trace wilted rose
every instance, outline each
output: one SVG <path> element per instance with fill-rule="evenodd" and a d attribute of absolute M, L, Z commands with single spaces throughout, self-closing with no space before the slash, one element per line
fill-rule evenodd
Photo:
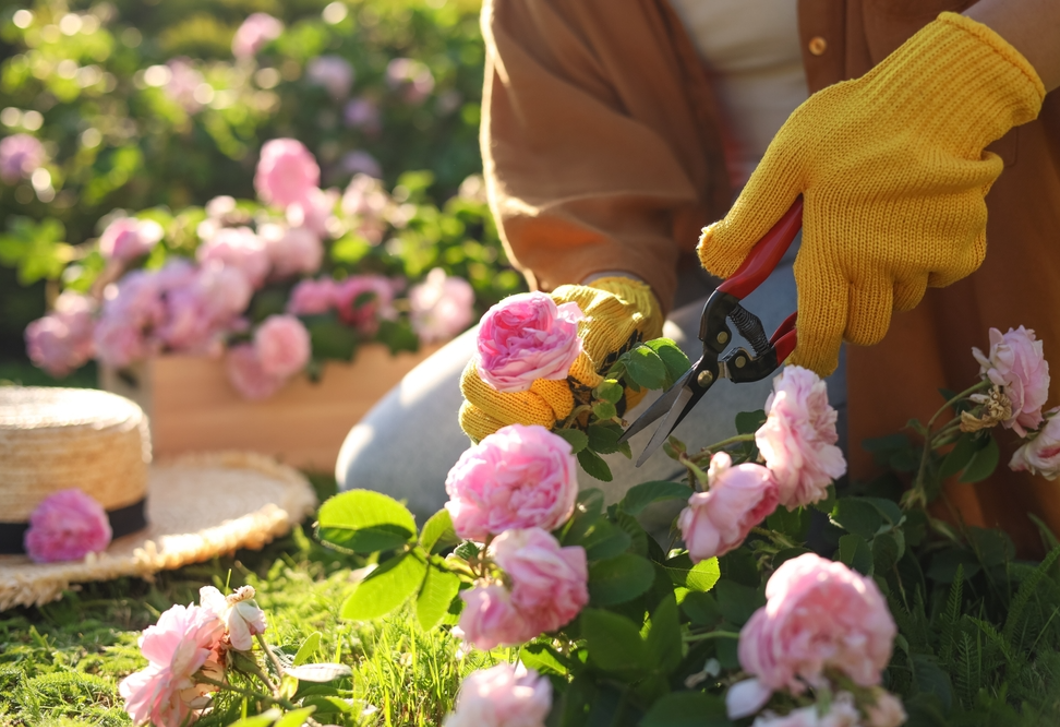
<path fill-rule="evenodd" d="M 697 562 L 726 553 L 742 544 L 752 528 L 775 510 L 778 502 L 777 486 L 769 469 L 758 464 L 748 463 L 732 466 L 731 456 L 724 452 L 718 452 L 712 457 L 708 471 L 709 491 L 696 493 L 690 497 L 688 506 L 680 514 L 678 524 L 693 562 Z"/>
<path fill-rule="evenodd" d="M 565 380 L 572 364 L 582 352 L 582 342 L 578 335 L 578 322 L 585 317 L 577 304 L 572 302 L 557 306 L 550 296 L 539 291 L 510 296 L 491 308 L 482 318 L 477 337 L 477 370 L 482 379 L 498 391 L 507 392 L 528 391 L 536 379 Z"/>
<path fill-rule="evenodd" d="M 1050 379 L 1048 363 L 1044 358 L 1042 341 L 1036 340 L 1034 331 L 1021 326 L 1004 334 L 992 327 L 989 332 L 990 348 L 985 356 L 977 347 L 972 349 L 973 355 L 980 366 L 980 374 L 993 383 L 1000 387 L 1011 403 L 1011 419 L 1001 423 L 1007 428 L 1011 428 L 1022 437 L 1027 436 L 1027 431 L 1037 428 L 1043 419 L 1041 411 L 1047 399 Z"/>
<path fill-rule="evenodd" d="M 267 628 L 266 618 L 263 611 L 254 600 L 255 590 L 250 586 L 243 586 L 227 596 L 222 594 L 213 585 L 200 588 L 200 605 L 205 609 L 215 614 L 225 625 L 225 629 L 233 649 L 241 651 L 248 651 L 253 647 L 253 636 L 264 634 Z"/>
<path fill-rule="evenodd" d="M 813 371 L 796 366 L 787 366 L 773 381 L 773 390 L 766 402 L 767 420 L 756 433 L 756 443 L 778 486 L 780 503 L 790 510 L 825 499 L 830 482 L 846 473 L 846 462 L 837 444 L 838 434 L 836 430 L 837 411 L 828 404 L 826 385 Z"/>
<path fill-rule="evenodd" d="M 1015 471 L 1029 471 L 1050 480 L 1056 479 L 1060 474 L 1060 416 L 1057 416 L 1060 408 L 1055 408 L 1046 413 L 1046 423 L 1040 430 L 1031 434 L 1029 439 L 1015 451 L 1008 466 Z"/>

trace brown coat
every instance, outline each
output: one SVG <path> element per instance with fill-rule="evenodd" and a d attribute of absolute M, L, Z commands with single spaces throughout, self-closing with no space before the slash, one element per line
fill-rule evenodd
<path fill-rule="evenodd" d="M 546 290 L 606 270 L 628 270 L 646 279 L 669 309 L 675 287 L 677 265 L 692 265 L 700 228 L 725 215 L 733 196 L 725 169 L 723 132 L 709 77 L 682 25 L 665 0 L 486 0 L 482 13 L 487 49 L 482 145 L 492 204 L 512 257 L 534 285 Z M 931 290 L 916 311 L 896 315 L 884 343 L 870 349 L 853 348 L 848 353 L 850 442 L 899 430 L 912 415 L 926 420 L 941 402 L 936 388 L 964 389 L 979 371 L 969 349 L 987 346 L 987 329 L 1028 326 L 1045 342 L 1045 354 L 1060 363 L 1060 179 L 1060 92 L 1048 95 L 1039 119 L 1016 129 L 990 147 L 1004 158 L 1006 169 L 989 194 L 988 255 L 980 271 L 948 288 Z M 961 10 L 972 3 L 952 0 L 799 0 L 799 30 L 810 91 L 863 74 L 943 10 Z M 1038 536 L 1026 513 L 1035 512 L 1060 532 L 1060 485 L 1002 467 L 989 482 L 948 488 L 967 523 L 1004 526 L 1024 552 L 1037 548 Z M 872 461 L 855 445 L 851 453 L 854 476 L 869 474 Z M 1014 436 L 1001 436 L 1004 463 L 1014 450 Z M 1060 370 L 1056 373 L 1049 405 L 1060 403 Z"/>

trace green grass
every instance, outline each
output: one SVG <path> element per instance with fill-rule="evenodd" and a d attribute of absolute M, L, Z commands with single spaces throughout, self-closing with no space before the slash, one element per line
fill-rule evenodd
<path fill-rule="evenodd" d="M 58 726 L 63 725 L 129 725 L 117 688 L 122 677 L 147 665 L 136 646 L 140 630 L 154 623 L 160 613 L 174 604 L 196 602 L 200 586 L 252 585 L 269 620 L 268 641 L 292 653 L 313 632 L 321 633 L 320 647 L 311 661 L 339 661 L 353 668 L 353 679 L 342 685 L 355 708 L 349 715 L 327 714 L 326 722 L 337 725 L 424 726 L 440 725 L 463 678 L 472 671 L 515 656 L 507 650 L 461 656 L 460 642 L 444 628 L 425 634 L 410 613 L 400 612 L 376 623 L 347 623 L 338 618 L 339 607 L 351 588 L 351 572 L 362 563 L 321 547 L 307 535 L 308 525 L 256 552 L 248 551 L 159 575 L 151 582 L 128 578 L 88 585 L 38 609 L 16 609 L 0 614 L 0 725 Z M 228 695 L 217 700 L 216 714 L 202 720 L 203 725 L 225 725 L 241 716 L 244 698 Z M 335 484 L 319 477 L 313 483 L 326 494 Z"/>

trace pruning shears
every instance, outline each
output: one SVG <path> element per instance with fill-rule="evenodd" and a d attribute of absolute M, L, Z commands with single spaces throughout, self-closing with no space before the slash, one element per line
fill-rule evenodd
<path fill-rule="evenodd" d="M 665 417 L 635 464 L 639 467 L 661 445 L 716 381 L 724 377 L 736 383 L 759 381 L 772 374 L 794 350 L 797 341 L 795 326 L 797 312 L 791 313 L 768 340 L 758 317 L 741 306 L 741 301 L 767 279 L 797 235 L 802 225 L 803 202 L 801 196 L 777 223 L 761 238 L 735 273 L 716 288 L 704 305 L 699 335 L 703 348 L 703 355 L 666 393 L 652 404 L 620 437 L 619 442 L 624 442 L 659 419 Z M 728 319 L 751 345 L 753 354 L 741 346 L 725 354 L 726 347 L 733 341 Z"/>

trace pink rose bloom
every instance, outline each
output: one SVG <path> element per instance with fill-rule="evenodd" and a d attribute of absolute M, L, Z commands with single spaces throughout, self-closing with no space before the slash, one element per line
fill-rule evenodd
<path fill-rule="evenodd" d="M 552 535 L 539 527 L 520 530 L 506 530 L 491 543 L 490 552 L 494 560 L 511 581 L 511 601 L 523 617 L 533 624 L 535 633 L 551 632 L 569 623 L 588 602 L 587 577 L 587 563 L 585 551 L 581 546 L 562 547 Z"/>
<path fill-rule="evenodd" d="M 766 585 L 767 604 L 753 614 L 740 633 L 738 652 L 742 668 L 773 690 L 787 689 L 798 695 L 809 685 L 821 684 L 824 669 L 835 669 L 844 673 L 858 685 L 866 687 L 878 685 L 891 654 L 896 628 L 885 601 L 874 581 L 855 572 L 844 565 L 808 553 L 784 562 L 774 573 Z"/>
<path fill-rule="evenodd" d="M 327 313 L 335 305 L 336 285 L 335 280 L 328 278 L 303 280 L 296 284 L 291 293 L 286 310 L 290 314 L 300 316 L 316 315 Z"/>
<path fill-rule="evenodd" d="M 345 59 L 336 55 L 324 55 L 311 59 L 308 63 L 306 69 L 306 78 L 313 85 L 324 87 L 332 98 L 339 100 L 344 98 L 348 95 L 355 78 L 354 67 Z"/>
<path fill-rule="evenodd" d="M 274 273 L 276 277 L 285 278 L 300 274 L 312 274 L 319 270 L 324 254 L 324 248 L 319 236 L 313 231 L 304 227 L 286 227 L 274 224 L 266 224 L 259 229 L 260 237 L 264 240 L 266 251 Z"/>
<path fill-rule="evenodd" d="M 208 705 L 207 694 L 217 688 L 194 682 L 193 675 L 201 671 L 216 679 L 223 678 L 223 671 L 218 663 L 220 642 L 224 632 L 224 623 L 208 610 L 195 606 L 175 605 L 162 614 L 156 625 L 148 627 L 139 638 L 140 649 L 149 662 L 148 667 L 123 679 L 118 690 L 125 701 L 125 709 L 135 725 L 151 724 L 160 727 L 175 727 L 183 724 L 193 709 L 200 709 Z"/>
<path fill-rule="evenodd" d="M 732 467 L 731 457 L 726 452 L 718 452 L 712 457 L 708 472 L 710 491 L 694 493 L 690 498 L 688 506 L 680 514 L 678 524 L 692 560 L 697 563 L 708 558 L 722 555 L 738 547 L 744 541 L 751 530 L 776 509 L 779 495 L 770 470 L 758 464 L 746 463 Z"/>
<path fill-rule="evenodd" d="M 155 335 L 169 350 L 211 354 L 219 354 L 226 333 L 239 328 L 239 316 L 249 304 L 253 291 L 243 272 L 214 260 L 195 270 L 186 279 L 173 279 L 165 295 L 167 311 L 165 321 L 156 328 Z"/>
<path fill-rule="evenodd" d="M 211 612 L 224 623 L 231 647 L 239 651 L 248 651 L 252 649 L 254 636 L 265 633 L 267 626 L 265 614 L 254 600 L 255 590 L 250 586 L 243 586 L 226 597 L 215 587 L 207 586 L 200 589 L 200 605 L 206 610 Z"/>
<path fill-rule="evenodd" d="M 272 315 L 265 319 L 254 332 L 253 346 L 263 372 L 281 378 L 289 377 L 305 368 L 311 356 L 311 343 L 308 331 L 298 318 L 287 315 Z"/>
<path fill-rule="evenodd" d="M 347 126 L 359 129 L 370 135 L 377 134 L 381 129 L 381 115 L 377 103 L 371 99 L 363 96 L 349 101 L 344 108 L 344 119 Z"/>
<path fill-rule="evenodd" d="M 577 304 L 572 302 L 557 306 L 550 296 L 540 291 L 510 296 L 491 308 L 482 318 L 477 340 L 477 369 L 482 379 L 498 391 L 509 392 L 528 391 L 536 379 L 565 380 L 572 364 L 582 352 L 582 342 L 578 335 L 578 322 L 585 317 Z"/>
<path fill-rule="evenodd" d="M 83 559 L 87 554 L 105 551 L 112 538 L 112 531 L 107 514 L 99 503 L 78 489 L 68 489 L 53 493 L 43 500 L 31 514 L 28 529 L 24 536 L 25 551 L 31 560 L 38 563 L 77 560 Z"/>
<path fill-rule="evenodd" d="M 263 145 L 254 180 L 255 187 L 260 197 L 265 203 L 283 207 L 304 200 L 312 189 L 319 187 L 320 177 L 320 169 L 314 157 L 302 143 L 294 139 L 281 138 L 268 141 Z"/>
<path fill-rule="evenodd" d="M 877 689 L 876 694 L 876 703 L 865 708 L 868 727 L 899 727 L 907 721 L 907 715 L 900 699 L 882 689 Z"/>
<path fill-rule="evenodd" d="M 411 104 L 418 104 L 423 102 L 434 89 L 435 81 L 430 69 L 424 63 L 408 58 L 395 58 L 389 62 L 386 72 L 386 82 L 392 88 L 399 91 L 405 101 Z"/>
<path fill-rule="evenodd" d="M 289 226 L 293 228 L 305 228 L 313 232 L 319 237 L 329 236 L 335 216 L 333 211 L 339 198 L 339 192 L 333 189 L 323 190 L 314 187 L 310 189 L 302 199 L 287 206 L 285 214 Z M 311 271 L 315 272 L 319 265 Z"/>
<path fill-rule="evenodd" d="M 113 259 L 123 262 L 128 262 L 147 254 L 162 239 L 164 232 L 160 224 L 152 220 L 141 220 L 134 218 L 119 218 L 110 223 L 99 238 L 99 251 L 104 258 L 109 260 Z"/>
<path fill-rule="evenodd" d="M 165 64 L 170 72 L 169 78 L 164 87 L 166 94 L 183 108 L 186 113 L 193 114 L 197 112 L 202 108 L 203 104 L 198 97 L 197 90 L 206 82 L 203 76 L 192 64 L 188 58 L 182 57 L 172 59 Z"/>
<path fill-rule="evenodd" d="M 247 280 L 255 289 L 261 286 L 269 272 L 270 260 L 264 241 L 249 228 L 243 226 L 222 228 L 214 235 L 203 243 L 196 252 L 197 261 L 204 264 L 214 261 L 236 268 L 245 275 Z"/>
<path fill-rule="evenodd" d="M 88 361 L 94 354 L 94 322 L 95 301 L 89 297 L 72 291 L 65 291 L 57 298 L 53 312 L 28 324 L 25 334 L 28 355 L 34 364 L 56 377 L 65 376 Z"/>
<path fill-rule="evenodd" d="M 243 397 L 253 400 L 265 400 L 280 390 L 286 381 L 286 377 L 280 377 L 265 371 L 254 346 L 247 344 L 239 344 L 228 349 L 226 360 L 226 370 L 230 383 Z"/>
<path fill-rule="evenodd" d="M 1048 362 L 1044 359 L 1042 342 L 1035 339 L 1034 331 L 1021 326 L 1002 335 L 998 329 L 991 328 L 989 332 L 990 347 L 987 356 L 973 346 L 973 355 L 980 365 L 980 375 L 1001 388 L 1012 404 L 1012 418 L 1002 423 L 1004 427 L 1012 429 L 1025 438 L 1028 430 L 1037 428 L 1043 419 L 1041 410 L 1047 399 L 1050 380 Z"/>
<path fill-rule="evenodd" d="M 354 218 L 353 229 L 373 244 L 379 244 L 388 227 L 386 219 L 388 210 L 392 205 L 392 200 L 383 188 L 381 182 L 369 173 L 359 173 L 354 176 L 343 195 L 341 205 L 343 213 Z"/>
<path fill-rule="evenodd" d="M 503 585 L 491 585 L 484 587 L 478 587 L 461 592 L 460 597 L 466 603 L 460 617 L 459 628 L 461 638 L 476 648 L 486 651 L 499 646 L 518 646 L 532 639 L 540 633 L 513 605 L 508 591 Z"/>
<path fill-rule="evenodd" d="M 24 178 L 29 178 L 35 170 L 41 167 L 46 157 L 44 148 L 40 141 L 29 134 L 20 133 L 8 136 L 0 140 L 0 180 L 8 184 L 13 184 Z"/>
<path fill-rule="evenodd" d="M 96 326 L 93 337 L 93 345 L 98 359 L 106 365 L 119 369 L 127 367 L 133 363 L 144 359 L 152 352 L 152 348 L 147 341 L 142 331 L 121 321 L 112 319 L 101 319 Z"/>
<path fill-rule="evenodd" d="M 460 687 L 454 706 L 454 712 L 444 719 L 443 727 L 543 727 L 550 711 L 552 702 L 552 688 L 548 679 L 525 667 L 502 663 L 490 668 L 477 671 L 468 676 Z"/>
<path fill-rule="evenodd" d="M 1054 481 L 1060 474 L 1060 419 L 1057 415 L 1060 408 L 1055 408 L 1047 412 L 1045 425 L 1038 432 L 1032 432 L 1030 437 L 1012 456 L 1008 467 L 1015 471 L 1028 471 Z"/>
<path fill-rule="evenodd" d="M 395 285 L 391 280 L 379 275 L 353 275 L 335 284 L 335 306 L 341 319 L 347 324 L 352 326 L 361 334 L 367 336 L 376 335 L 380 319 L 392 319 L 396 314 L 393 304 Z"/>
<path fill-rule="evenodd" d="M 782 717 L 769 711 L 755 719 L 751 727 L 863 727 L 864 723 L 851 694 L 847 692 L 841 692 L 832 700 L 828 713 L 819 714 L 819 705 L 813 705 L 793 710 Z"/>
<path fill-rule="evenodd" d="M 774 690 L 762 684 L 760 680 L 756 678 L 742 680 L 732 685 L 727 691 L 725 697 L 728 719 L 740 719 L 756 713 L 768 702 Z"/>
<path fill-rule="evenodd" d="M 511 529 L 538 528 L 553 530 L 569 519 L 574 510 L 578 489 L 576 460 L 567 441 L 539 425 L 527 426 L 515 424 L 501 428 L 464 452 L 447 476 L 445 486 L 450 499 L 446 504 L 457 533 L 461 538 L 483 541 L 491 534 L 498 534 Z"/>
<path fill-rule="evenodd" d="M 236 58 L 245 59 L 253 56 L 268 42 L 277 38 L 282 34 L 284 27 L 282 22 L 274 17 L 262 12 L 256 12 L 247 17 L 237 30 L 232 41 L 232 53 Z"/>
<path fill-rule="evenodd" d="M 135 271 L 126 275 L 116 284 L 110 284 L 105 289 L 101 313 L 95 327 L 93 338 L 97 358 L 105 364 L 117 368 L 123 368 L 146 357 L 161 347 L 148 335 L 166 322 L 167 310 L 164 295 L 166 288 L 174 281 L 194 276 L 193 267 L 185 261 L 174 260 L 158 271 Z"/>
<path fill-rule="evenodd" d="M 839 438 L 836 429 L 837 412 L 828 403 L 826 385 L 813 371 L 796 366 L 787 366 L 773 381 L 773 390 L 766 402 L 767 421 L 756 433 L 756 443 L 779 488 L 780 504 L 791 510 L 826 498 L 828 485 L 846 472 L 846 462 L 841 451 L 835 444 Z"/>
<path fill-rule="evenodd" d="M 411 321 L 412 326 L 422 342 L 428 343 L 448 340 L 467 328 L 472 323 L 475 295 L 472 286 L 462 278 L 454 276 L 447 276 L 441 268 L 431 269 L 424 283 L 413 286 L 409 294 Z"/>

